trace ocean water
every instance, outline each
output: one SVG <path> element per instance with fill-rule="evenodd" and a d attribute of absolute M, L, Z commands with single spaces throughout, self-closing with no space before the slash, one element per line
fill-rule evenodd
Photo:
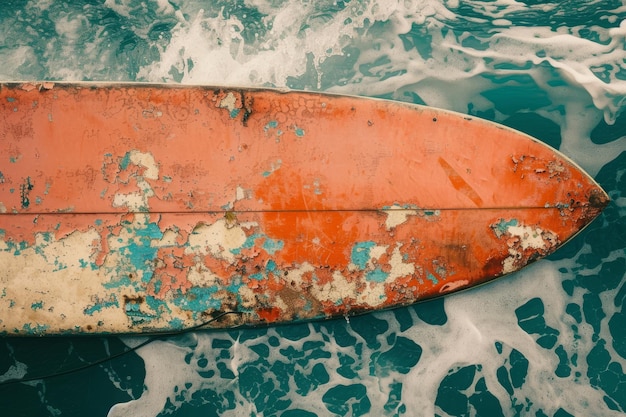
<path fill-rule="evenodd" d="M 626 112 L 626 2 L 614 0 L 364 0 L 360 1 L 304 0 L 237 0 L 233 1 L 133 0 L 3 0 L 0 4 L 0 80 L 72 80 L 131 81 L 291 88 L 370 96 L 430 105 L 483 117 L 526 132 L 561 150 L 594 176 L 613 199 L 601 217 L 551 257 L 494 283 L 415 306 L 346 319 L 257 329 L 190 333 L 157 339 L 134 352 L 75 372 L 63 373 L 96 362 L 148 340 L 144 337 L 70 338 L 0 338 L 0 415 L 5 416 L 414 416 L 622 416 L 626 408 Z M 6 384 L 10 379 L 49 376 L 35 381 Z"/>

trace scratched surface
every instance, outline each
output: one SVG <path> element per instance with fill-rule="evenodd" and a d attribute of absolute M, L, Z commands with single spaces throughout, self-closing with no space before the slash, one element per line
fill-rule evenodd
<path fill-rule="evenodd" d="M 48 84 L 6 84 L 0 88 L 0 265 L 0 332 L 11 334 L 123 333 L 167 331 L 193 327 L 224 311 L 240 311 L 211 324 L 220 327 L 317 319 L 405 305 L 478 284 L 517 270 L 555 250 L 599 214 L 609 199 L 596 183 L 562 154 L 526 136 L 481 120 L 429 108 L 382 101 L 308 93 L 139 85 L 70 85 Z"/>

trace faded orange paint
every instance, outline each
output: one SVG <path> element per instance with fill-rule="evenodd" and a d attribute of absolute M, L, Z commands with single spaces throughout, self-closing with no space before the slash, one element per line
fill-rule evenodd
<path fill-rule="evenodd" d="M 0 328 L 5 334 L 37 334 L 164 331 L 195 326 L 220 311 L 240 311 L 212 325 L 218 327 L 321 318 L 399 306 L 466 288 L 514 271 L 554 251 L 598 215 L 609 198 L 591 178 L 559 152 L 521 133 L 474 118 L 431 108 L 386 101 L 310 93 L 133 84 L 107 85 L 41 84 L 4 84 L 0 89 Z"/>

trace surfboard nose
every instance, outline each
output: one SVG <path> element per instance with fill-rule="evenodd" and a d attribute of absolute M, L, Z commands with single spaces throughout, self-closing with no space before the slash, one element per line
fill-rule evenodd
<path fill-rule="evenodd" d="M 588 197 L 587 201 L 583 203 L 584 209 L 582 219 L 585 220 L 585 224 L 591 223 L 594 219 L 600 215 L 603 210 L 607 207 L 610 202 L 610 198 L 608 194 L 593 180 L 594 187 L 590 189 L 588 193 Z"/>

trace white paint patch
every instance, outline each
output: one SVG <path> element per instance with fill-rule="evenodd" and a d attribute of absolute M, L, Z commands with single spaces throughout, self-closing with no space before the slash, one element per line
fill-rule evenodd
<path fill-rule="evenodd" d="M 552 248 L 556 246 L 559 242 L 557 237 L 553 232 L 541 229 L 542 228 L 520 225 L 508 225 L 506 234 L 511 235 L 509 246 L 509 256 L 502 262 L 503 270 L 503 274 L 514 272 L 520 268 L 518 262 L 523 256 L 523 251 L 530 249 L 534 249 L 544 256 Z"/>
<path fill-rule="evenodd" d="M 221 285 L 221 281 L 219 277 L 212 272 L 205 266 L 201 262 L 197 262 L 195 268 L 190 269 L 187 275 L 187 280 L 194 286 L 206 288 L 211 287 L 215 287 Z"/>
<path fill-rule="evenodd" d="M 386 225 L 387 230 L 392 230 L 397 226 L 406 222 L 409 216 L 413 215 L 417 215 L 417 211 L 405 209 L 397 204 L 393 204 L 389 209 L 385 209 L 385 213 L 387 214 Z"/>
<path fill-rule="evenodd" d="M 333 271 L 333 280 L 321 286 L 316 286 L 312 287 L 311 292 L 314 297 L 321 301 L 338 302 L 342 300 L 348 294 L 356 296 L 356 283 L 347 281 L 345 277 L 338 271 Z"/>
<path fill-rule="evenodd" d="M 246 192 L 242 187 L 238 186 L 236 189 L 236 201 L 242 200 L 246 198 Z"/>
<path fill-rule="evenodd" d="M 45 258 L 48 262 L 53 263 L 59 268 L 77 268 L 81 267 L 81 261 L 84 263 L 92 260 L 94 251 L 92 245 L 94 241 L 100 241 L 99 233 L 94 229 L 90 229 L 83 233 L 76 231 L 57 241 L 47 244 L 43 234 L 37 234 L 35 240 L 35 247 L 43 248 L 43 253 Z"/>
<path fill-rule="evenodd" d="M 413 263 L 403 263 L 403 257 L 400 251 L 401 243 L 397 243 L 396 247 L 395 247 L 393 252 L 389 263 L 391 267 L 387 281 L 392 281 L 398 278 L 405 276 L 414 274 L 415 270 L 415 267 Z"/>
<path fill-rule="evenodd" d="M 310 263 L 306 262 L 297 268 L 289 270 L 286 277 L 287 282 L 293 282 L 296 286 L 301 287 L 303 283 L 302 277 L 306 273 L 314 271 L 315 269 Z"/>
<path fill-rule="evenodd" d="M 199 253 L 205 255 L 209 253 L 218 258 L 233 262 L 235 261 L 235 256 L 231 251 L 241 247 L 245 242 L 247 237 L 241 225 L 232 226 L 226 222 L 226 219 L 220 219 L 210 225 L 203 224 L 197 227 L 189 236 L 189 243 L 190 247 L 184 253 Z"/>
<path fill-rule="evenodd" d="M 150 153 L 144 153 L 136 150 L 132 150 L 129 154 L 130 161 L 134 164 L 146 168 L 142 176 L 145 178 L 156 180 L 160 177 L 158 175 L 159 171 L 157 164 L 155 162 L 154 156 Z"/>
<path fill-rule="evenodd" d="M 509 226 L 507 230 L 509 234 L 519 238 L 522 249 L 526 249 L 530 248 L 537 249 L 547 249 L 550 245 L 543 239 L 547 238 L 551 241 L 556 240 L 556 236 L 552 232 L 547 232 L 538 227 L 534 228 L 529 226 Z"/>
<path fill-rule="evenodd" d="M 145 211 L 149 208 L 148 200 L 155 195 L 151 186 L 145 178 L 155 180 L 159 178 L 159 169 L 151 153 L 143 153 L 136 150 L 129 151 L 129 160 L 134 164 L 145 168 L 143 174 L 133 176 L 139 191 L 131 193 L 123 194 L 119 193 L 115 194 L 113 201 L 113 207 L 126 207 L 131 211 Z"/>
<path fill-rule="evenodd" d="M 357 302 L 367 305 L 367 306 L 376 307 L 384 303 L 386 299 L 385 288 L 384 284 L 373 282 L 367 282 L 365 287 L 359 294 L 357 298 Z"/>
<path fill-rule="evenodd" d="M 219 106 L 221 108 L 225 108 L 231 112 L 236 109 L 236 99 L 235 95 L 231 92 L 229 92 L 225 98 L 220 101 Z"/>

